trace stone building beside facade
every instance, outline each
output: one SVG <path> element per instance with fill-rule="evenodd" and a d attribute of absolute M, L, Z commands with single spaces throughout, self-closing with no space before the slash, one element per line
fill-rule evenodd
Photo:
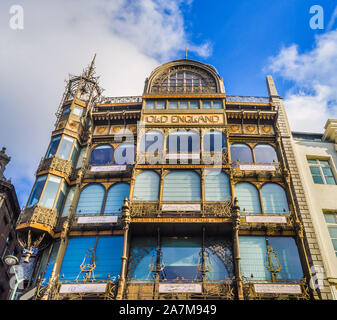
<path fill-rule="evenodd" d="M 12 184 L 9 180 L 5 178 L 4 173 L 6 165 L 10 162 L 10 157 L 5 153 L 6 149 L 4 147 L 0 152 L 0 252 L 1 256 L 0 263 L 0 300 L 8 300 L 11 290 L 10 283 L 11 279 L 14 275 L 14 273 L 10 266 L 6 265 L 4 261 L 5 257 L 12 255 L 20 258 L 21 254 L 21 250 L 19 245 L 16 240 L 15 227 L 16 229 L 16 222 L 20 213 L 20 208 L 14 186 Z"/>
<path fill-rule="evenodd" d="M 29 254 L 38 250 L 33 276 L 26 294 L 33 299 L 279 299 L 323 299 L 332 298 L 328 282 L 318 287 L 313 282 L 313 265 L 322 265 L 317 242 L 295 159 L 292 137 L 283 105 L 271 77 L 267 77 L 268 97 L 227 96 L 222 79 L 214 67 L 193 60 L 183 59 L 163 64 L 154 70 L 146 80 L 142 97 L 103 97 L 94 72 L 94 61 L 81 75 L 70 77 L 57 114 L 57 119 L 48 148 L 36 172 L 36 180 L 26 206 L 22 212 L 17 227 L 18 239 Z"/>

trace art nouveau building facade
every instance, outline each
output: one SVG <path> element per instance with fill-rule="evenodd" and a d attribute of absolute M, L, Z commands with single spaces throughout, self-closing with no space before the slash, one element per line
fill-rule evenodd
<path fill-rule="evenodd" d="M 17 233 L 21 243 L 30 252 L 37 248 L 39 257 L 27 296 L 34 299 L 81 299 L 85 298 L 126 299 L 331 299 L 329 285 L 318 288 L 310 287 L 311 273 L 310 269 L 321 257 L 311 250 L 317 242 L 301 185 L 292 147 L 291 135 L 281 99 L 278 95 L 271 77 L 267 77 L 269 97 L 236 97 L 226 95 L 222 80 L 214 68 L 196 61 L 184 59 L 167 63 L 154 70 L 146 81 L 143 95 L 138 97 L 103 98 L 92 65 L 80 76 L 70 79 L 59 109 L 55 129 L 52 133 L 50 144 L 37 170 L 35 184 L 17 227 Z"/>

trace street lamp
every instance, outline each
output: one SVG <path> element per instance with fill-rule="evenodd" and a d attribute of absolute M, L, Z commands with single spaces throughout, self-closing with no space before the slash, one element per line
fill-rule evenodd
<path fill-rule="evenodd" d="M 13 266 L 13 268 L 15 276 L 15 285 L 11 293 L 10 299 L 8 300 L 14 300 L 15 295 L 18 287 L 21 282 L 25 280 L 23 279 L 19 279 L 17 274 L 16 271 L 15 264 L 16 266 L 19 262 L 19 259 L 15 256 L 11 255 L 7 255 L 3 260 L 5 264 L 9 266 Z"/>

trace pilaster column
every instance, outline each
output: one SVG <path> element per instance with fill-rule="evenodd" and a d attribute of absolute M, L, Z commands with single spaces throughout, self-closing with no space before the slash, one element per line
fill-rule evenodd
<path fill-rule="evenodd" d="M 233 228 L 233 246 L 235 277 L 238 297 L 239 301 L 244 299 L 243 294 L 243 290 L 241 272 L 240 260 L 239 249 L 239 237 L 240 215 L 240 207 L 238 206 L 238 202 L 237 198 L 234 199 L 233 214 L 232 218 Z"/>
<path fill-rule="evenodd" d="M 119 300 L 123 299 L 124 292 L 125 288 L 126 274 L 127 266 L 128 254 L 129 232 L 129 228 L 131 220 L 129 209 L 128 201 L 125 197 L 124 202 L 122 209 L 122 213 L 123 229 L 124 233 L 123 250 L 121 260 L 121 272 L 116 300 Z"/>

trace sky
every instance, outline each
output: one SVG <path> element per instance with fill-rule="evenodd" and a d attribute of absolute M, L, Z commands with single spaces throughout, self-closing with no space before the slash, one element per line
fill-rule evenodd
<path fill-rule="evenodd" d="M 12 159 L 5 172 L 5 176 L 11 180 L 15 187 L 21 208 L 25 205 L 35 179 L 36 169 L 48 146 L 56 118 L 55 113 L 60 103 L 69 74 L 78 75 L 89 63 L 96 52 L 96 71 L 105 96 L 141 95 L 145 80 L 154 68 L 167 61 L 184 58 L 187 46 L 188 58 L 213 65 L 224 80 L 227 95 L 268 96 L 265 81 L 266 75 L 272 75 L 279 93 L 283 98 L 292 130 L 296 131 L 321 133 L 328 118 L 337 118 L 337 2 L 333 0 L 282 0 L 278 1 L 262 0 L 108 0 L 92 1 L 88 0 L 0 0 L 0 147 L 5 146 Z M 323 29 L 310 28 L 310 20 L 316 13 L 309 13 L 312 5 L 319 5 L 323 10 Z M 13 5 L 20 5 L 23 9 L 23 29 L 12 29 L 14 12 L 10 11 Z"/>

